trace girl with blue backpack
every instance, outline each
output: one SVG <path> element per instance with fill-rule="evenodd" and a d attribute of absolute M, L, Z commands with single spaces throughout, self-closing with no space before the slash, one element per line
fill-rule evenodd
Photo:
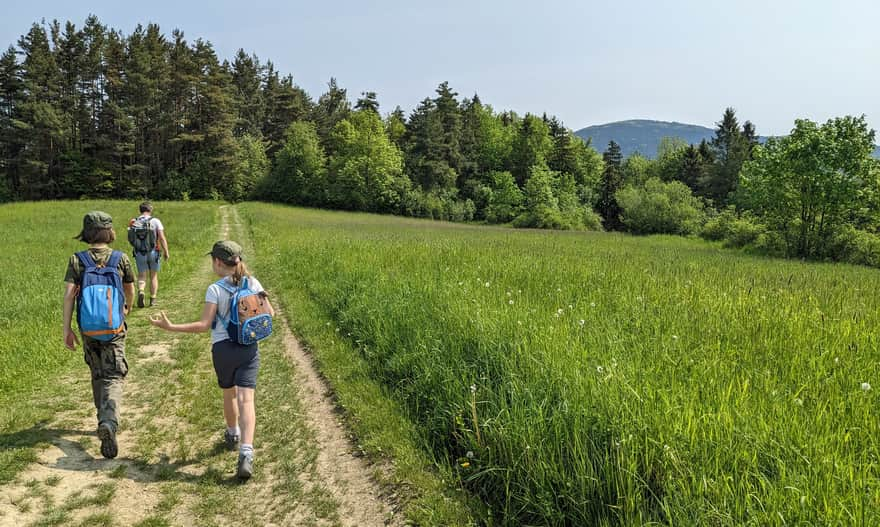
<path fill-rule="evenodd" d="M 106 458 L 114 458 L 118 455 L 117 431 L 125 377 L 128 372 L 128 364 L 125 357 L 126 317 L 134 299 L 134 274 L 127 255 L 108 246 L 116 239 L 111 216 L 103 211 L 92 211 L 85 215 L 81 232 L 76 238 L 88 244 L 88 249 L 70 256 L 65 277 L 66 287 L 63 302 L 63 340 L 66 347 L 73 350 L 80 344 L 72 328 L 74 308 L 84 351 L 84 358 L 91 371 L 93 397 L 98 423 L 97 434 L 101 442 L 100 452 Z"/>
<path fill-rule="evenodd" d="M 201 319 L 194 322 L 178 324 L 170 322 L 164 311 L 150 318 L 152 325 L 168 331 L 194 333 L 211 331 L 213 363 L 219 386 L 223 390 L 224 416 L 226 423 L 224 441 L 229 450 L 239 449 L 237 476 L 244 480 L 249 479 L 253 473 L 254 453 L 253 445 L 256 421 L 254 399 L 259 363 L 258 341 L 271 334 L 274 311 L 260 282 L 250 274 L 242 259 L 242 247 L 234 241 L 217 241 L 211 251 L 213 272 L 221 278 L 208 287 Z"/>

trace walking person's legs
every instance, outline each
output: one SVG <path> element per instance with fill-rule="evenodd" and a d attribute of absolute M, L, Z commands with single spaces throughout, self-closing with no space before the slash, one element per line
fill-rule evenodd
<path fill-rule="evenodd" d="M 97 413 L 98 428 L 97 433 L 101 441 L 101 453 L 106 458 L 116 458 L 118 451 L 116 436 L 123 394 L 124 380 L 128 371 L 128 367 L 124 352 L 124 335 L 108 342 L 84 338 L 85 359 L 91 370 L 93 398 Z"/>
<path fill-rule="evenodd" d="M 239 414 L 239 420 L 241 431 L 241 443 L 237 471 L 238 477 L 242 479 L 249 479 L 253 472 L 254 452 L 253 445 L 256 423 L 254 398 L 255 392 L 255 388 L 242 387 L 240 385 L 237 389 L 237 398 Z"/>
<path fill-rule="evenodd" d="M 235 386 L 223 389 L 223 406 L 224 418 L 226 425 L 226 430 L 224 434 L 224 439 L 225 445 L 228 450 L 236 450 L 239 446 L 241 435 L 241 431 L 238 424 L 239 420 L 239 414 L 236 394 L 237 390 Z"/>

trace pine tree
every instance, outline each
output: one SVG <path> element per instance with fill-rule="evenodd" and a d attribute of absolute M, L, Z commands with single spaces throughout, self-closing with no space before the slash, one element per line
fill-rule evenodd
<path fill-rule="evenodd" d="M 371 111 L 377 114 L 379 113 L 379 104 L 376 92 L 369 91 L 369 92 L 361 92 L 361 98 L 358 99 L 355 106 L 355 110 Z"/>
<path fill-rule="evenodd" d="M 16 130 L 17 110 L 23 96 L 23 88 L 20 69 L 14 47 L 10 46 L 0 57 L 0 200 L 17 196 L 21 190 L 18 162 L 18 157 L 23 147 L 20 137 Z"/>
<path fill-rule="evenodd" d="M 243 49 L 239 49 L 231 66 L 231 76 L 233 88 L 236 118 L 235 122 L 234 133 L 237 137 L 247 134 L 255 137 L 261 135 L 266 109 L 266 104 L 262 87 L 262 78 L 263 70 L 257 55 L 247 55 Z"/>
<path fill-rule="evenodd" d="M 615 195 L 622 185 L 622 155 L 620 147 L 616 142 L 611 141 L 603 155 L 605 167 L 601 180 L 599 200 L 597 210 L 603 218 L 603 225 L 606 230 L 619 230 L 622 226 L 620 217 L 621 209 L 617 202 Z"/>
<path fill-rule="evenodd" d="M 61 167 L 60 163 L 64 145 L 65 125 L 59 102 L 60 96 L 61 76 L 51 49 L 46 29 L 34 23 L 28 33 L 19 40 L 19 47 L 25 57 L 21 66 L 23 89 L 23 95 L 20 107 L 20 130 L 24 145 L 19 158 L 21 196 L 26 199 L 57 198 L 62 196 Z"/>
<path fill-rule="evenodd" d="M 315 106 L 309 95 L 293 82 L 292 76 L 281 77 L 271 62 L 267 62 L 263 91 L 266 108 L 265 117 L 263 125 L 263 137 L 268 143 L 267 150 L 268 156 L 273 157 L 284 144 L 286 131 L 290 124 L 297 121 L 308 119 L 315 114 Z"/>
<path fill-rule="evenodd" d="M 457 185 L 460 189 L 462 181 L 460 177 L 463 161 L 460 145 L 462 131 L 460 106 L 456 98 L 458 94 L 450 89 L 448 82 L 444 80 L 436 90 L 437 96 L 434 100 L 436 112 L 436 117 L 440 125 L 440 135 L 437 139 L 439 143 L 439 158 L 435 161 L 440 161 L 444 163 L 454 172 Z"/>
<path fill-rule="evenodd" d="M 330 147 L 329 136 L 336 123 L 348 117 L 351 112 L 351 106 L 347 98 L 347 91 L 338 86 L 335 78 L 331 78 L 328 84 L 328 90 L 319 99 L 312 113 L 322 145 L 328 153 L 328 155 L 332 155 L 332 151 Z"/>
<path fill-rule="evenodd" d="M 715 132 L 715 137 L 710 142 L 715 160 L 714 170 L 704 179 L 700 194 L 713 200 L 718 207 L 727 205 L 729 195 L 737 188 L 740 170 L 748 156 L 749 148 L 748 140 L 741 131 L 733 108 L 727 108 Z"/>

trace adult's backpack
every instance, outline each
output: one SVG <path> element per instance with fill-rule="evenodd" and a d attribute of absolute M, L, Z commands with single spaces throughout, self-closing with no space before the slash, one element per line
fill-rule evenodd
<path fill-rule="evenodd" d="M 249 288 L 248 276 L 244 276 L 239 287 L 235 287 L 224 278 L 215 283 L 232 295 L 228 317 L 217 314 L 228 333 L 231 341 L 244 345 L 249 345 L 264 339 L 272 333 L 272 317 L 269 310 L 269 306 L 263 293 L 258 293 Z"/>
<path fill-rule="evenodd" d="M 156 248 L 157 242 L 157 232 L 151 216 L 140 216 L 132 221 L 128 229 L 128 241 L 132 246 L 136 254 L 148 254 Z"/>
<path fill-rule="evenodd" d="M 122 280 L 118 271 L 118 266 L 122 253 L 114 250 L 105 265 L 98 266 L 89 251 L 82 251 L 75 254 L 84 267 L 78 295 L 77 321 L 82 334 L 97 340 L 108 341 L 124 330 L 124 307 L 125 301 L 122 289 Z"/>

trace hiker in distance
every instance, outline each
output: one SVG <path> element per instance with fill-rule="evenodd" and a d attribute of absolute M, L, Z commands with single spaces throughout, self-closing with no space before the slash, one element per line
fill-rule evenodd
<path fill-rule="evenodd" d="M 129 221 L 128 239 L 132 247 L 138 270 L 138 283 L 137 304 L 139 308 L 145 307 L 145 290 L 147 278 L 149 278 L 150 286 L 150 306 L 154 306 L 157 302 L 158 286 L 158 274 L 161 268 L 160 251 L 165 261 L 169 260 L 169 252 L 163 224 L 158 218 L 152 216 L 153 208 L 151 202 L 145 201 L 139 206 L 140 216 Z"/>
<path fill-rule="evenodd" d="M 271 334 L 274 311 L 260 282 L 250 274 L 242 259 L 242 247 L 234 241 L 217 241 L 211 251 L 212 269 L 220 279 L 208 287 L 201 318 L 193 322 L 176 324 L 169 321 L 164 311 L 150 317 L 151 324 L 167 331 L 192 333 L 211 332 L 213 366 L 223 395 L 223 411 L 226 424 L 224 442 L 228 450 L 239 449 L 237 476 L 244 480 L 249 479 L 253 471 L 254 458 L 255 410 L 254 397 L 260 361 L 257 342 Z"/>
<path fill-rule="evenodd" d="M 100 452 L 106 458 L 115 458 L 119 452 L 116 438 L 124 382 L 128 369 L 125 353 L 126 326 L 124 318 L 130 310 L 134 297 L 134 276 L 128 256 L 109 247 L 116 237 L 111 216 L 101 211 L 92 211 L 85 215 L 81 232 L 76 238 L 88 244 L 88 249 L 70 256 L 65 277 L 66 287 L 63 300 L 63 342 L 68 349 L 74 350 L 80 344 L 70 322 L 76 305 L 77 323 L 81 336 L 85 361 L 90 368 L 94 403 L 98 422 L 97 434 L 101 441 Z"/>

